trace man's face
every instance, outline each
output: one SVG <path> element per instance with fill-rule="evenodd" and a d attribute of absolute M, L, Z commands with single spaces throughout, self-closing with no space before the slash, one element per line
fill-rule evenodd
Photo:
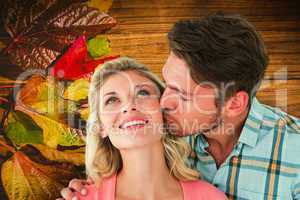
<path fill-rule="evenodd" d="M 162 96 L 160 104 L 162 108 L 166 111 L 165 115 L 168 126 L 171 133 L 182 136 L 194 134 L 204 130 L 210 129 L 210 128 L 216 121 L 217 108 L 215 103 L 215 99 L 217 94 L 217 89 L 212 84 L 205 82 L 198 84 L 194 81 L 190 75 L 189 68 L 185 61 L 181 59 L 171 52 L 163 68 L 162 74 L 166 84 L 166 88 Z"/>

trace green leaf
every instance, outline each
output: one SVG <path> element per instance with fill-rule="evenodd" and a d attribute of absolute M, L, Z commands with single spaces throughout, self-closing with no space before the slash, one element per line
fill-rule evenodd
<path fill-rule="evenodd" d="M 96 58 L 100 58 L 98 57 L 104 56 L 110 53 L 111 49 L 110 47 L 110 43 L 108 39 L 100 36 L 97 36 L 89 40 L 88 41 L 87 43 L 88 47 L 88 51 L 91 57 Z"/>
<path fill-rule="evenodd" d="M 11 112 L 9 117 L 8 120 L 8 125 L 5 129 L 6 134 L 9 139 L 15 144 L 17 145 L 24 144 L 39 144 L 43 143 L 43 138 L 42 129 L 40 129 L 37 125 L 30 117 L 23 113 L 19 111 L 15 111 L 17 112 Z"/>
<path fill-rule="evenodd" d="M 85 144 L 82 138 L 83 135 L 81 130 L 68 127 L 67 124 L 62 123 L 54 120 L 48 117 L 29 110 L 22 108 L 18 108 L 20 109 L 31 117 L 40 128 L 42 128 L 43 132 L 44 144 L 52 148 L 57 148 L 57 145 L 66 146 L 81 146 Z"/>

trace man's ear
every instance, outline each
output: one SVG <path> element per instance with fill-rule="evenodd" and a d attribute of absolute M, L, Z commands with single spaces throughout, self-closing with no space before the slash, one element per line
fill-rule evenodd
<path fill-rule="evenodd" d="M 234 117 L 238 116 L 243 113 L 248 109 L 249 100 L 249 96 L 247 92 L 243 91 L 239 91 L 227 100 L 225 108 L 226 110 L 226 115 L 229 117 Z"/>

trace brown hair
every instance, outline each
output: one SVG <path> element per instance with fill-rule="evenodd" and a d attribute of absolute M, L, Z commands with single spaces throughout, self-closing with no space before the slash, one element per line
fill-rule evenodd
<path fill-rule="evenodd" d="M 250 97 L 254 96 L 263 77 L 268 63 L 268 56 L 262 38 L 252 25 L 244 18 L 237 15 L 226 15 L 219 12 L 210 15 L 202 19 L 180 21 L 176 23 L 168 34 L 168 38 L 171 51 L 177 56 L 185 61 L 189 67 L 191 76 L 195 82 L 200 83 L 203 81 L 208 81 L 220 88 L 220 84 L 224 84 L 233 83 L 233 85 L 226 89 L 226 93 L 223 98 L 227 99 L 239 91 L 246 91 Z"/>

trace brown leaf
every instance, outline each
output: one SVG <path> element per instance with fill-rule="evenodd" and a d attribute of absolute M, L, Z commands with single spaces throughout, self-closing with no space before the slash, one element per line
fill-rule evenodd
<path fill-rule="evenodd" d="M 20 66 L 24 69 L 31 68 L 40 68 L 45 69 L 61 52 L 65 46 L 71 44 L 79 35 L 85 35 L 88 37 L 94 36 L 107 30 L 114 26 L 116 23 L 115 19 L 106 14 L 101 12 L 97 9 L 89 7 L 79 0 L 47 0 L 43 1 L 17 0 L 8 1 L 7 5 L 4 24 L 7 31 L 13 39 L 6 49 L 10 56 L 12 62 Z"/>
<path fill-rule="evenodd" d="M 2 165 L 1 172 L 2 183 L 9 199 L 16 200 L 32 199 L 41 200 L 39 199 L 48 200 L 52 200 L 60 196 L 60 190 L 67 185 L 70 180 L 78 175 L 75 170 L 75 168 L 70 165 L 63 164 L 49 165 L 44 164 L 36 162 L 30 159 L 30 158 L 20 151 L 18 151 L 8 160 Z"/>

